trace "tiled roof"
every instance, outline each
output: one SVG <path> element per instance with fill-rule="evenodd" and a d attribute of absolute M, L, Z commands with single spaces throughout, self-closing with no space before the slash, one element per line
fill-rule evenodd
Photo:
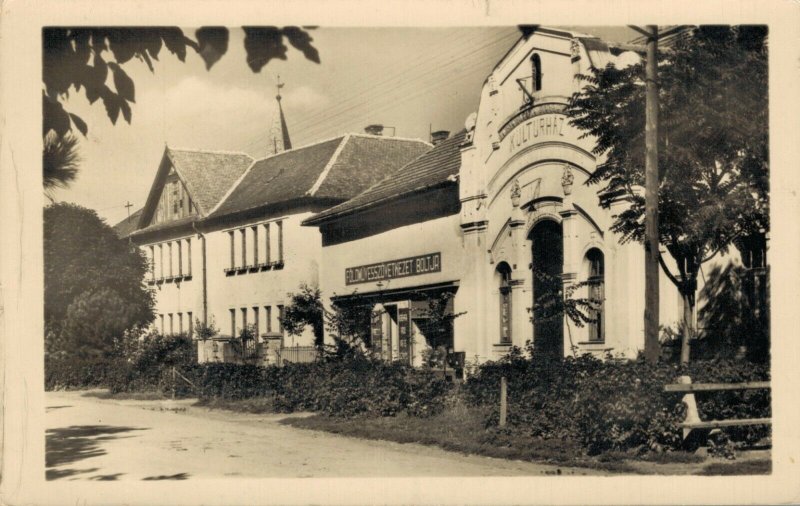
<path fill-rule="evenodd" d="M 140 209 L 131 214 L 130 217 L 124 219 L 112 227 L 117 234 L 121 238 L 125 238 L 137 229 L 138 223 L 139 218 L 144 208 L 140 208 Z"/>
<path fill-rule="evenodd" d="M 213 209 L 252 163 L 253 159 L 248 155 L 241 153 L 231 153 L 167 148 L 167 154 L 177 170 L 183 177 L 188 190 L 194 201 L 199 205 L 201 213 L 207 213 Z"/>
<path fill-rule="evenodd" d="M 453 136 L 401 168 L 394 171 L 362 193 L 343 203 L 322 212 L 306 220 L 304 224 L 313 225 L 378 204 L 392 198 L 415 192 L 438 185 L 458 174 L 461 163 L 461 159 L 459 146 L 465 140 L 466 131 L 463 130 Z"/>
<path fill-rule="evenodd" d="M 168 229 L 172 229 L 187 225 L 197 221 L 197 216 L 184 216 L 186 217 L 161 222 L 149 225 L 149 226 L 135 230 L 129 235 L 136 236 L 140 236 L 140 235 Z"/>
<path fill-rule="evenodd" d="M 255 162 L 230 193 L 211 215 L 216 217 L 272 204 L 287 202 L 305 196 L 319 198 L 345 200 L 354 196 L 431 148 L 423 141 L 355 134 L 349 134 L 331 140 L 279 153 Z"/>

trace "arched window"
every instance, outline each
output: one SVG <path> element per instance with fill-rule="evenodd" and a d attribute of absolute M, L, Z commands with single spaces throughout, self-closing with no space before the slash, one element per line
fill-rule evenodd
<path fill-rule="evenodd" d="M 531 59 L 532 69 L 532 91 L 535 92 L 541 90 L 542 86 L 542 71 L 541 62 L 540 58 L 538 54 L 534 54 Z"/>
<path fill-rule="evenodd" d="M 604 259 L 603 253 L 598 249 L 594 248 L 587 252 L 586 257 L 589 269 L 588 268 L 589 299 L 595 304 L 595 308 L 591 312 L 590 316 L 594 321 L 589 324 L 589 341 L 603 341 L 605 337 L 604 332 Z"/>
<path fill-rule="evenodd" d="M 499 278 L 499 302 L 500 344 L 511 344 L 512 340 L 512 327 L 511 270 L 507 263 L 501 263 L 497 269 L 497 274 Z"/>

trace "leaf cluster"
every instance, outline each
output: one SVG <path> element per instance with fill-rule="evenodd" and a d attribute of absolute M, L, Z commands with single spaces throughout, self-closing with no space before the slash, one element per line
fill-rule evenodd
<path fill-rule="evenodd" d="M 114 125 L 121 115 L 130 124 L 132 116 L 131 104 L 135 103 L 136 95 L 135 84 L 122 66 L 135 59 L 144 62 L 152 72 L 154 64 L 166 50 L 184 63 L 189 49 L 194 50 L 204 61 L 208 70 L 228 51 L 230 33 L 226 27 L 202 27 L 196 30 L 193 40 L 179 27 L 46 27 L 42 31 L 43 51 L 43 135 L 53 132 L 61 138 L 75 126 L 85 137 L 89 128 L 82 118 L 64 109 L 63 100 L 69 96 L 70 91 L 84 93 L 90 103 L 102 102 L 108 117 Z M 307 30 L 296 27 L 256 27 L 246 26 L 244 44 L 248 66 L 256 73 L 273 59 L 286 60 L 288 48 L 284 40 L 303 53 L 307 59 L 319 63 L 319 55 Z"/>
<path fill-rule="evenodd" d="M 680 286 L 691 289 L 699 266 L 720 251 L 724 252 L 739 236 L 768 231 L 768 102 L 766 26 L 702 26 L 694 28 L 688 36 L 677 41 L 671 50 L 661 52 L 658 64 L 658 106 L 659 228 L 660 242 L 678 262 L 678 274 L 667 274 Z M 643 63 L 620 69 L 610 64 L 581 77 L 586 86 L 573 96 L 567 110 L 571 123 L 597 142 L 594 152 L 602 160 L 587 183 L 601 185 L 600 193 L 628 199 L 629 205 L 615 217 L 612 228 L 624 241 L 644 241 L 644 198 L 637 188 L 644 185 L 645 153 L 645 71 Z"/>

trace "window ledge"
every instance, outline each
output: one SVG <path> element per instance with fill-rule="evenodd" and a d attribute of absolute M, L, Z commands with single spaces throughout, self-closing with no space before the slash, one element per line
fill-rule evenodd
<path fill-rule="evenodd" d="M 606 345 L 606 343 L 603 339 L 603 341 L 587 341 L 579 342 L 576 344 L 583 346 L 602 346 Z"/>
<path fill-rule="evenodd" d="M 267 262 L 231 268 L 225 268 L 224 271 L 227 276 L 231 276 L 235 274 L 240 274 L 253 273 L 262 271 L 275 269 L 276 270 L 281 269 L 285 266 L 283 261 L 278 261 L 274 262 Z"/>

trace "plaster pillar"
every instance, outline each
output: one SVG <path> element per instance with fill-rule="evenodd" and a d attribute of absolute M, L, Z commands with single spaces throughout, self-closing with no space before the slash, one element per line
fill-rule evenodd
<path fill-rule="evenodd" d="M 577 282 L 578 271 L 580 266 L 580 247 L 577 234 L 576 219 L 577 212 L 573 206 L 572 188 L 574 177 L 569 166 L 565 164 L 561 182 L 564 195 L 562 210 L 558 212 L 562 219 L 563 253 L 562 283 L 563 283 L 564 294 L 566 298 L 568 287 Z M 570 346 L 577 345 L 576 336 L 572 335 L 572 324 L 565 315 L 563 321 L 564 351 L 565 355 L 571 355 L 573 351 Z"/>
<path fill-rule="evenodd" d="M 524 213 L 520 207 L 521 190 L 518 181 L 514 180 L 511 190 L 512 209 L 510 225 L 512 244 L 512 268 L 511 291 L 512 315 L 512 344 L 522 348 L 528 340 L 532 339 L 532 328 L 529 314 L 527 310 L 531 303 L 526 294 L 525 286 L 530 260 L 530 249 L 525 235 L 526 221 Z"/>

